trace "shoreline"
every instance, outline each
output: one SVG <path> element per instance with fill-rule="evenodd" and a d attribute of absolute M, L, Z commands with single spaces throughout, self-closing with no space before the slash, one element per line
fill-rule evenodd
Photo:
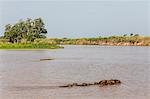
<path fill-rule="evenodd" d="M 42 40 L 41 38 L 41 41 L 44 41 L 50 44 L 54 44 L 67 45 L 93 45 L 108 46 L 150 46 L 150 36 L 110 36 L 108 37 L 103 37 L 87 38 L 75 38 L 77 39 L 73 38 L 50 38 L 44 39 Z"/>
<path fill-rule="evenodd" d="M 110 36 L 106 37 L 102 37 L 88 38 L 51 38 L 39 39 L 35 39 L 34 42 L 25 42 L 21 41 L 18 43 L 11 43 L 6 39 L 0 39 L 0 49 L 9 49 L 14 50 L 12 49 L 19 50 L 21 49 L 26 50 L 37 50 L 58 49 L 63 48 L 63 45 L 86 45 L 95 46 L 93 45 L 102 46 L 150 46 L 150 36 Z"/>
<path fill-rule="evenodd" d="M 25 43 L 27 44 L 23 43 L 1 43 L 0 45 L 0 49 L 9 50 L 42 50 L 55 49 L 59 49 L 64 47 L 59 45 L 54 44 L 40 43 Z"/>
<path fill-rule="evenodd" d="M 36 49 L 38 48 L 30 49 L 29 48 L 27 49 L 19 48 L 21 49 L 15 49 L 11 48 L 13 49 L 9 48 L 11 49 L 0 49 L 1 50 L 28 50 L 26 51 L 31 50 L 38 50 L 36 51 L 41 50 L 57 50 L 62 48 L 54 49 Z"/>
<path fill-rule="evenodd" d="M 64 44 L 59 46 L 62 46 L 59 48 L 48 48 L 50 49 L 46 48 L 0 48 L 0 50 L 19 50 L 17 51 L 21 50 L 19 51 L 23 50 L 30 51 L 28 50 L 35 51 L 43 51 L 41 50 L 45 51 L 43 50 L 47 51 L 45 50 L 49 51 L 47 50 L 52 51 L 66 48 L 63 46 L 88 46 L 95 47 L 93 46 L 100 47 L 150 47 L 150 46 L 138 45 L 139 46 L 135 45 L 84 45 L 70 44 Z"/>

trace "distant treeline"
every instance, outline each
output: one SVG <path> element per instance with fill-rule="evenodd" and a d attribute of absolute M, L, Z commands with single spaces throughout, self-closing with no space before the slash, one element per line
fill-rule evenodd
<path fill-rule="evenodd" d="M 100 45 L 104 46 L 102 45 L 118 46 L 150 46 L 150 36 L 140 36 L 136 34 L 137 35 L 133 35 L 127 36 L 128 35 L 119 36 L 115 36 L 103 37 L 87 38 L 79 38 L 75 39 L 67 38 L 56 38 L 40 39 L 36 39 L 35 42 L 45 42 L 50 44 L 54 44 L 69 45 Z"/>

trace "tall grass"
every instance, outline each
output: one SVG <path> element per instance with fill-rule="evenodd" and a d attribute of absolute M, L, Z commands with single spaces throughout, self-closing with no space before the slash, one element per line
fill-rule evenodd
<path fill-rule="evenodd" d="M 49 44 L 43 43 L 1 43 L 0 45 L 0 49 L 50 49 L 63 48 L 61 46 Z"/>
<path fill-rule="evenodd" d="M 45 41 L 50 43 L 53 44 L 65 44 L 80 45 L 133 45 L 137 46 L 135 45 L 142 46 L 150 46 L 150 36 L 110 36 L 108 37 L 103 37 L 87 38 L 79 38 L 75 39 L 67 38 L 55 38 L 45 39 Z"/>

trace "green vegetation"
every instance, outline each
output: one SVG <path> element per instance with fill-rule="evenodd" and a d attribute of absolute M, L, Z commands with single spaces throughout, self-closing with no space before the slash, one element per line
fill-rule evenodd
<path fill-rule="evenodd" d="M 104 37 L 88 38 L 79 38 L 75 39 L 65 38 L 59 38 L 61 39 L 56 38 L 44 39 L 42 40 L 41 38 L 41 41 L 48 42 L 50 44 L 58 44 L 67 45 L 65 44 L 70 45 L 70 44 L 73 45 L 103 45 L 118 46 L 150 46 L 150 36 L 139 36 L 139 34 L 132 34 L 129 36 L 125 35 L 121 36 L 114 36 Z"/>
<path fill-rule="evenodd" d="M 15 24 L 14 25 L 8 24 L 5 26 L 5 29 L 4 36 L 1 36 L 0 39 L 0 49 L 48 49 L 63 48 L 59 46 L 58 46 L 55 44 L 51 44 L 44 42 L 35 42 L 35 39 L 44 39 L 46 38 L 47 30 L 45 29 L 43 20 L 40 18 L 35 19 L 33 20 L 29 18 L 25 21 L 21 20 Z"/>
<path fill-rule="evenodd" d="M 43 42 L 43 44 L 41 43 L 42 44 L 38 43 L 25 43 L 27 44 L 19 43 L 12 43 L 14 44 L 10 43 L 3 43 L 1 44 L 0 45 L 0 49 L 50 49 L 63 48 L 63 47 L 55 45 L 44 44 Z"/>
<path fill-rule="evenodd" d="M 33 20 L 29 18 L 28 19 L 24 21 L 22 20 L 21 20 L 17 23 L 13 25 L 9 24 L 8 23 L 5 27 L 4 37 L 2 37 L 9 40 L 9 42 L 13 43 L 17 42 L 21 42 L 22 39 L 25 40 L 32 42 L 33 41 L 37 38 L 46 38 L 45 33 L 46 35 L 47 31 L 44 27 L 44 23 L 42 19 L 40 18 L 35 19 Z"/>
<path fill-rule="evenodd" d="M 150 36 L 140 36 L 137 34 L 132 34 L 132 37 L 131 35 L 129 36 L 125 35 L 121 36 L 116 36 L 104 37 L 88 38 L 79 38 L 75 39 L 67 38 L 47 38 L 41 39 L 43 38 L 37 39 L 35 39 L 34 42 L 23 41 L 23 39 L 21 43 L 8 43 L 8 40 L 6 39 L 0 39 L 0 49 L 4 48 L 11 49 L 16 48 L 14 49 L 25 48 L 38 48 L 42 49 L 47 48 L 45 49 L 50 48 L 50 49 L 53 48 L 61 48 L 60 46 L 56 46 L 57 44 L 62 45 L 93 45 L 110 46 L 150 46 Z"/>

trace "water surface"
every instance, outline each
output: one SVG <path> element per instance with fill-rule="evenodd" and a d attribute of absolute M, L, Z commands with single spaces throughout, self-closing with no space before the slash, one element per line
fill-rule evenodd
<path fill-rule="evenodd" d="M 134 47 L 130 46 L 126 47 L 100 46 L 65 46 L 65 49 L 49 50 L 0 50 L 0 99 L 148 99 L 150 96 L 150 84 L 149 86 L 150 80 L 149 76 L 150 56 L 150 47 Z M 118 79 L 123 82 L 121 85 L 105 87 L 100 87 L 96 86 L 86 87 L 62 88 L 58 88 L 57 86 L 75 82 L 79 83 L 86 82 L 91 82 L 98 81 L 104 79 Z M 38 61 L 42 58 L 54 58 L 54 60 L 42 61 Z"/>

